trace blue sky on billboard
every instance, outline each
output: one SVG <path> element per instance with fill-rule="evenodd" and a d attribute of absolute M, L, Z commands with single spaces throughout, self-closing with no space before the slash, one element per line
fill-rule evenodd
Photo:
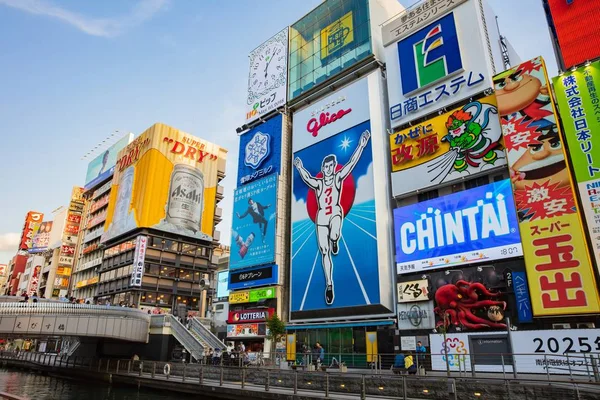
<path fill-rule="evenodd" d="M 279 173 L 281 160 L 281 142 L 282 124 L 283 118 L 280 113 L 265 122 L 259 125 L 244 134 L 240 138 L 237 183 L 238 186 L 248 183 L 267 175 L 274 173 Z"/>
<path fill-rule="evenodd" d="M 219 271 L 217 275 L 218 282 L 217 283 L 217 298 L 224 298 L 229 296 L 228 283 L 229 275 L 229 271 L 227 270 L 223 270 L 225 271 Z"/>
<path fill-rule="evenodd" d="M 396 240 L 396 259 L 398 273 L 409 273 L 461 264 L 479 262 L 519 256 L 523 255 L 515 207 L 510 180 L 507 179 L 435 199 L 399 208 L 394 210 L 394 228 Z"/>
<path fill-rule="evenodd" d="M 313 221 L 317 209 L 314 191 L 305 184 L 295 167 L 293 173 L 292 238 L 291 311 L 310 311 L 328 308 L 338 308 L 379 304 L 380 298 L 377 259 L 377 246 L 373 174 L 372 165 L 372 147 L 369 139 L 353 171 L 344 181 L 341 193 L 340 204 L 346 212 L 341 224 L 341 235 L 337 243 L 338 253 L 330 255 L 333 266 L 332 279 L 335 293 L 333 302 L 327 305 L 325 293 L 327 283 L 323 267 L 324 258 L 317 237 L 322 226 L 317 227 Z M 370 128 L 370 121 L 362 123 L 297 152 L 293 156 L 302 159 L 303 166 L 311 176 L 318 178 L 324 158 L 332 154 L 336 156 L 339 168 L 348 163 L 359 143 L 361 135 Z"/>
<path fill-rule="evenodd" d="M 84 188 L 89 189 L 108 178 L 109 176 L 113 174 L 117 159 L 118 152 L 128 145 L 133 138 L 133 133 L 128 133 L 111 146 L 102 152 L 88 164 Z"/>

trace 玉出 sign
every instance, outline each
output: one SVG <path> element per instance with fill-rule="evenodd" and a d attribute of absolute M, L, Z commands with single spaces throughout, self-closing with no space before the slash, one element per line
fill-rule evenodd
<path fill-rule="evenodd" d="M 270 308 L 266 309 L 252 309 L 240 311 L 229 311 L 229 317 L 227 322 L 232 324 L 254 322 L 263 322 L 267 320 L 274 312 L 274 308 Z"/>
<path fill-rule="evenodd" d="M 396 252 L 397 272 L 400 274 L 465 264 L 519 256 L 523 254 L 519 232 L 516 212 L 509 180 L 504 180 L 457 193 L 399 208 L 394 210 L 394 228 L 396 240 Z"/>
<path fill-rule="evenodd" d="M 397 301 L 400 303 L 405 302 L 409 302 L 422 301 L 429 300 L 428 282 L 427 278 L 422 280 L 413 281 L 405 282 L 401 282 L 397 284 Z"/>

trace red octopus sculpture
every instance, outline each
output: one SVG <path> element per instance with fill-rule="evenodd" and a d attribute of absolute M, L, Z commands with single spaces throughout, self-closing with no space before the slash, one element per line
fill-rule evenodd
<path fill-rule="evenodd" d="M 448 284 L 441 287 L 435 292 L 435 299 L 437 306 L 434 310 L 436 314 L 440 315 L 443 319 L 437 323 L 436 327 L 443 325 L 447 328 L 451 323 L 456 326 L 461 325 L 469 329 L 492 328 L 506 328 L 505 324 L 488 320 L 473 314 L 472 310 L 491 306 L 501 307 L 504 311 L 506 308 L 506 302 L 487 299 L 479 299 L 480 294 L 489 297 L 496 298 L 502 294 L 498 293 L 491 293 L 482 283 L 473 283 L 462 280 L 458 280 L 455 284 Z M 445 313 L 449 318 L 444 318 Z"/>

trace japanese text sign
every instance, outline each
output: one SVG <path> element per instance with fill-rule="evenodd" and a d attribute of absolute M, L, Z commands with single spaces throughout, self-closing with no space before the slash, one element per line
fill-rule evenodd
<path fill-rule="evenodd" d="M 428 294 L 428 279 L 413 281 L 397 283 L 397 299 L 398 303 L 407 302 L 423 301 L 429 299 Z"/>
<path fill-rule="evenodd" d="M 257 126 L 241 136 L 240 141 L 238 168 L 238 186 L 254 181 L 270 174 L 276 174 L 280 171 L 282 130 L 283 118 L 281 114 L 280 114 Z"/>
<path fill-rule="evenodd" d="M 133 266 L 132 272 L 130 280 L 130 286 L 135 287 L 141 287 L 144 273 L 144 268 L 145 258 L 147 246 L 147 237 L 143 235 L 139 235 L 136 240 L 136 246 L 134 255 Z"/>
<path fill-rule="evenodd" d="M 600 60 L 588 65 L 554 78 L 554 87 L 564 128 L 564 132 L 569 148 L 569 153 L 573 166 L 575 178 L 580 196 L 594 255 L 598 266 L 600 266 Z"/>
<path fill-rule="evenodd" d="M 480 174 L 506 165 L 506 157 L 503 150 L 502 133 L 494 95 L 471 102 L 421 123 L 393 133 L 389 138 L 392 170 L 392 187 L 394 197 L 412 192 Z"/>
<path fill-rule="evenodd" d="M 517 66 L 494 77 L 497 99 L 518 215 L 534 316 L 592 313 L 600 310 L 597 291 L 579 216 L 577 212 L 574 194 L 552 100 L 549 94 L 549 84 L 543 60 L 539 57 Z"/>
<path fill-rule="evenodd" d="M 276 287 L 268 287 L 266 288 L 253 289 L 248 291 L 243 291 L 233 292 L 229 294 L 229 304 L 235 304 L 255 302 L 261 300 L 270 299 L 276 297 Z"/>
<path fill-rule="evenodd" d="M 229 279 L 229 290 L 233 290 L 275 284 L 277 284 L 279 279 L 278 268 L 276 264 L 271 265 L 233 271 L 230 270 Z"/>
<path fill-rule="evenodd" d="M 530 297 L 525 272 L 512 272 L 513 288 L 517 304 L 518 320 L 522 323 L 528 323 L 532 322 L 532 313 Z"/>
<path fill-rule="evenodd" d="M 401 274 L 471 263 L 519 256 L 523 254 L 518 229 L 518 223 L 509 180 L 504 180 L 435 199 L 399 208 L 394 210 L 394 222 L 395 228 L 397 273 Z"/>
<path fill-rule="evenodd" d="M 19 246 L 19 250 L 29 251 L 33 246 L 33 238 L 37 233 L 42 223 L 43 218 L 44 214 L 39 212 L 31 211 L 27 213 L 23 229 Z"/>

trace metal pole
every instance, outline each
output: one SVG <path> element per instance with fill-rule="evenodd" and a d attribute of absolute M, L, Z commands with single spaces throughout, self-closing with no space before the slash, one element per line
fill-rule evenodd
<path fill-rule="evenodd" d="M 183 367 L 182 378 L 182 382 L 185 382 L 186 376 L 186 364 L 184 363 Z"/>
<path fill-rule="evenodd" d="M 107 374 L 109 372 L 110 360 L 111 359 L 107 360 L 106 370 Z M 67 366 L 68 364 L 68 359 L 67 361 Z"/>
<path fill-rule="evenodd" d="M 241 377 L 241 388 L 244 388 L 245 386 L 245 368 L 242 368 L 241 371 L 242 372 Z"/>
<path fill-rule="evenodd" d="M 566 353 L 567 362 L 569 370 L 570 379 L 573 380 L 572 371 L 568 353 Z"/>
<path fill-rule="evenodd" d="M 119 373 L 120 361 L 121 360 L 117 360 L 116 372 L 117 374 Z"/>
<path fill-rule="evenodd" d="M 510 323 L 510 319 L 509 317 L 505 317 L 507 330 L 507 339 L 509 347 L 513 352 L 513 348 L 512 341 L 512 336 L 510 328 L 511 324 Z M 516 380 L 518 377 L 514 360 L 514 356 L 513 358 L 513 362 L 511 363 L 513 372 L 513 376 Z"/>
<path fill-rule="evenodd" d="M 153 365 L 151 373 L 151 377 L 154 378 L 155 378 L 156 366 L 156 362 L 153 362 Z"/>
<path fill-rule="evenodd" d="M 199 373 L 199 384 L 202 384 L 203 382 L 203 366 L 201 363 Z"/>
<path fill-rule="evenodd" d="M 267 375 L 265 385 L 265 391 L 269 391 L 270 389 L 270 371 L 271 370 L 267 369 Z"/>
<path fill-rule="evenodd" d="M 131 360 L 128 360 L 128 364 L 127 371 L 129 375 L 131 372 Z"/>
<path fill-rule="evenodd" d="M 406 376 L 404 376 L 402 377 L 403 385 L 403 400 L 407 400 L 407 389 L 406 380 Z"/>
<path fill-rule="evenodd" d="M 223 386 L 223 368 L 221 365 L 220 372 L 220 386 Z"/>
<path fill-rule="evenodd" d="M 361 397 L 360 395 L 361 400 L 365 400 L 366 398 L 366 389 L 365 376 L 363 373 L 361 376 Z"/>
<path fill-rule="evenodd" d="M 506 379 L 505 369 L 504 358 L 503 354 L 501 354 L 502 370 L 503 374 L 503 378 Z"/>
<path fill-rule="evenodd" d="M 325 398 L 328 398 L 329 396 L 329 372 L 326 372 L 325 392 Z"/>
<path fill-rule="evenodd" d="M 102 359 L 99 359 L 98 364 L 98 372 L 102 371 L 101 370 L 101 367 Z"/>
<path fill-rule="evenodd" d="M 546 368 L 547 376 L 548 381 L 550 381 L 549 370 L 549 366 L 547 361 L 547 357 L 548 356 L 544 355 L 544 363 Z"/>
<path fill-rule="evenodd" d="M 445 311 L 443 317 L 444 323 L 443 336 L 444 344 L 443 349 L 445 356 L 445 357 L 447 376 L 450 377 L 450 369 L 448 357 L 447 344 L 447 332 L 446 334 L 447 326 L 447 319 L 448 317 Z"/>
<path fill-rule="evenodd" d="M 298 388 L 298 374 L 297 370 L 295 370 L 294 381 L 294 394 L 297 394 Z"/>

